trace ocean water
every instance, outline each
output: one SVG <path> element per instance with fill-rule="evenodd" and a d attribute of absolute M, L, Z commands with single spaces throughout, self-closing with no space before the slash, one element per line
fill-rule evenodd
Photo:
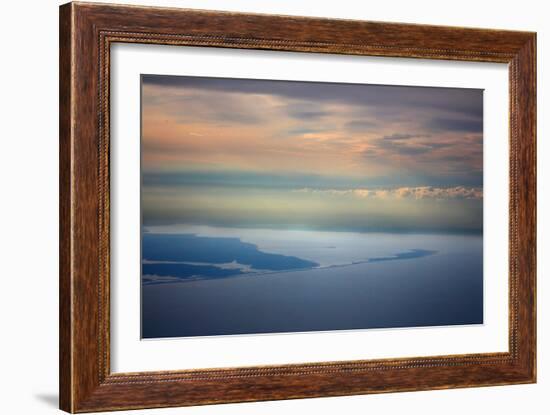
<path fill-rule="evenodd" d="M 364 233 L 222 228 L 202 226 L 174 225 L 145 228 L 142 241 L 142 338 L 155 338 L 270 333 L 478 324 L 483 324 L 483 245 L 481 236 L 467 235 Z"/>

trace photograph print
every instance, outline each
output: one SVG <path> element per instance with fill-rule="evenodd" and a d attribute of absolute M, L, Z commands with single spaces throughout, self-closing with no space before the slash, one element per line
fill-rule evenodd
<path fill-rule="evenodd" d="M 483 89 L 380 85 L 159 75 L 141 75 L 141 335 L 143 339 L 205 336 L 450 326 L 483 324 Z"/>

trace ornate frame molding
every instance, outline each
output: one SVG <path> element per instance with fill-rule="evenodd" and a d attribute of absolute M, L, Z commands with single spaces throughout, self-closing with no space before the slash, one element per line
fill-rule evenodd
<path fill-rule="evenodd" d="M 70 3 L 60 8 L 60 298 L 60 407 L 68 412 L 80 412 L 323 396 L 535 382 L 535 296 L 536 116 L 536 37 L 533 33 L 274 16 L 78 3 Z M 255 49 L 509 63 L 510 71 L 510 234 L 509 352 L 413 358 L 311 363 L 274 366 L 136 373 L 110 373 L 109 298 L 110 230 L 109 166 L 109 91 L 110 45 L 117 42 Z"/>

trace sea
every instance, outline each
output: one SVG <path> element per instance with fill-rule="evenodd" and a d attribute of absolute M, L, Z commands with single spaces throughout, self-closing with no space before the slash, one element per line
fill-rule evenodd
<path fill-rule="evenodd" d="M 386 329 L 394 328 L 483 324 L 483 239 L 481 235 L 337 232 L 332 231 L 217 227 L 182 224 L 178 225 L 145 227 L 142 232 L 141 333 L 143 339 L 345 330 Z"/>

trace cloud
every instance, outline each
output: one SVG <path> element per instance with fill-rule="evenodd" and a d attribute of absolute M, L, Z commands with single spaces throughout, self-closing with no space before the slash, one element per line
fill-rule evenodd
<path fill-rule="evenodd" d="M 426 137 L 426 135 L 410 134 L 403 134 L 393 133 L 395 134 L 387 135 L 382 137 L 382 140 L 395 141 L 401 141 L 413 139 L 413 138 Z"/>
<path fill-rule="evenodd" d="M 355 132 L 363 132 L 378 127 L 378 125 L 376 122 L 369 120 L 354 120 L 347 122 L 345 125 L 345 129 Z"/>
<path fill-rule="evenodd" d="M 260 97 L 252 100 L 243 94 L 226 92 L 218 93 L 209 90 L 201 91 L 190 89 L 176 89 L 158 88 L 144 83 L 142 92 L 143 112 L 144 116 L 151 117 L 157 115 L 169 120 L 175 125 L 180 124 L 184 125 L 199 122 L 207 122 L 211 124 L 219 124 L 226 125 L 235 124 L 256 125 L 264 123 L 271 115 L 265 111 L 269 109 L 269 97 Z"/>
<path fill-rule="evenodd" d="M 294 112 L 289 112 L 289 116 L 290 116 L 297 119 L 304 120 L 313 120 L 324 117 L 330 115 L 330 113 L 323 111 L 296 111 Z"/>
<path fill-rule="evenodd" d="M 304 127 L 295 127 L 297 128 L 292 128 L 284 132 L 286 133 L 286 134 L 291 136 L 298 135 L 313 134 L 323 132 L 324 130 L 316 128 Z"/>
<path fill-rule="evenodd" d="M 460 186 L 444 188 L 428 186 L 421 186 L 419 187 L 405 187 L 382 189 L 378 188 L 368 189 L 370 188 L 348 189 L 319 189 L 307 188 L 297 189 L 293 192 L 330 195 L 337 196 L 352 196 L 360 198 L 368 198 L 387 199 L 391 198 L 398 199 L 404 198 L 421 199 L 435 199 L 439 200 L 458 199 L 483 200 L 483 190 L 479 187 L 470 187 Z"/>
<path fill-rule="evenodd" d="M 481 184 L 482 154 L 482 134 L 456 131 L 473 127 L 457 125 L 460 121 L 482 116 L 482 91 L 478 90 L 284 81 L 162 76 L 144 75 L 143 80 L 143 106 L 142 121 L 143 167 L 148 170 L 179 172 L 183 170 L 226 170 L 268 173 L 279 172 L 285 175 L 315 175 L 326 171 L 328 175 L 350 178 L 343 188 L 359 188 L 373 186 L 409 186 L 422 185 L 445 186 Z M 295 187 L 318 187 L 311 183 L 299 183 Z M 450 130 L 441 129 L 448 125 Z M 325 187 L 333 187 L 330 182 Z"/>
<path fill-rule="evenodd" d="M 397 145 L 396 150 L 398 154 L 407 156 L 410 155 L 417 155 L 426 153 L 432 151 L 432 147 L 430 145 L 420 144 L 416 144 L 414 145 L 408 145 L 398 146 Z"/>
<path fill-rule="evenodd" d="M 207 90 L 222 92 L 236 92 L 246 94 L 255 94 L 274 95 L 286 98 L 316 102 L 326 102 L 350 104 L 362 106 L 410 108 L 420 108 L 457 113 L 467 116 L 477 116 L 481 113 L 483 106 L 483 89 L 454 88 L 411 87 L 380 85 L 341 83 L 242 79 L 232 79 L 229 83 L 227 78 L 151 75 L 142 75 L 142 82 L 147 85 L 154 85 L 162 87 Z"/>
<path fill-rule="evenodd" d="M 450 131 L 472 133 L 483 133 L 483 122 L 482 118 L 463 119 L 445 118 L 438 118 L 433 118 L 427 122 L 427 128 L 443 131 Z"/>
<path fill-rule="evenodd" d="M 255 171 L 230 171 L 226 170 L 216 171 L 169 171 L 149 171 L 145 170 L 142 175 L 142 183 L 144 187 L 152 188 L 159 187 L 170 187 L 174 188 L 195 186 L 203 188 L 214 187 L 222 187 L 227 189 L 242 188 L 277 189 L 313 188 L 335 188 L 355 186 L 361 186 L 361 183 L 350 183 L 350 179 L 346 177 L 316 175 L 312 174 L 300 174 L 294 173 L 290 174 Z"/>
<path fill-rule="evenodd" d="M 392 156 L 413 156 L 429 152 L 437 148 L 441 143 L 434 143 L 424 140 L 417 140 L 426 138 L 430 136 L 426 134 L 393 133 L 369 141 L 369 147 L 363 152 L 367 156 L 383 156 L 389 159 Z"/>

